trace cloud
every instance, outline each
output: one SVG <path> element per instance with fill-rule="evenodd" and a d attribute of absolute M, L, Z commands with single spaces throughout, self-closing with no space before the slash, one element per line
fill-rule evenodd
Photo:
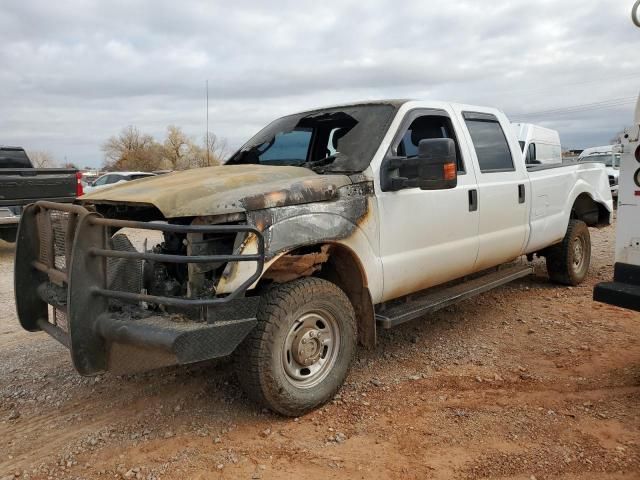
<path fill-rule="evenodd" d="M 497 6 L 471 1 L 446 2 L 429 0 L 385 1 L 326 0 L 322 2 L 279 0 L 267 2 L 159 1 L 4 0 L 0 15 L 0 142 L 53 152 L 57 158 L 95 166 L 101 163 L 100 143 L 129 123 L 160 137 L 168 124 L 179 124 L 198 138 L 204 133 L 204 82 L 209 78 L 211 127 L 235 146 L 276 116 L 309 107 L 372 98 L 425 98 L 498 106 L 512 116 L 637 95 L 640 73 L 635 53 L 640 32 L 630 23 L 628 2 L 609 0 L 586 2 L 576 0 L 528 2 L 523 0 L 504 2 Z M 560 130 L 564 145 L 575 148 L 604 143 L 632 119 L 632 102 L 614 108 L 525 118 Z"/>

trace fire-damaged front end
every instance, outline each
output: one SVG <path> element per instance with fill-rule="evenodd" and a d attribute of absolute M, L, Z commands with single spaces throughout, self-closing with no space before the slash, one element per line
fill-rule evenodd
<path fill-rule="evenodd" d="M 366 182 L 357 185 L 346 175 L 318 175 L 304 168 L 238 165 L 186 172 L 124 185 L 83 197 L 75 206 L 40 201 L 27 207 L 23 213 L 16 250 L 15 283 L 17 311 L 22 326 L 29 331 L 44 330 L 69 348 L 75 368 L 84 376 L 108 371 L 131 372 L 175 364 L 184 364 L 226 356 L 233 352 L 255 326 L 262 285 L 314 274 L 327 259 L 327 248 L 303 248 L 348 237 L 366 215 L 371 194 Z M 294 255 L 267 269 L 282 253 L 298 248 L 302 255 Z"/>

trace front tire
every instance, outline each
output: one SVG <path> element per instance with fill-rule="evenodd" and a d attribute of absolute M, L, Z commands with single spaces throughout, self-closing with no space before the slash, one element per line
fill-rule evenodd
<path fill-rule="evenodd" d="M 589 230 L 585 222 L 579 220 L 571 219 L 568 228 L 562 243 L 549 248 L 546 254 L 546 260 L 547 270 L 552 281 L 566 285 L 575 286 L 581 283 L 585 279 L 589 269 L 591 256 L 591 246 Z"/>
<path fill-rule="evenodd" d="M 304 278 L 274 287 L 262 297 L 258 313 L 258 325 L 245 340 L 236 353 L 236 364 L 239 382 L 251 399 L 285 416 L 299 416 L 329 401 L 344 382 L 355 354 L 356 342 L 356 321 L 354 309 L 344 292 L 333 283 L 317 278 Z"/>

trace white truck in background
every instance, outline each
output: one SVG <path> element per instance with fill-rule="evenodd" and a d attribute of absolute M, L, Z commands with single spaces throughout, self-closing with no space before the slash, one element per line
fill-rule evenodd
<path fill-rule="evenodd" d="M 620 143 L 615 145 L 609 145 L 587 148 L 579 155 L 578 162 L 596 162 L 603 163 L 606 168 L 613 198 L 616 200 L 618 196 L 619 184 L 619 179 L 621 156 L 621 147 Z"/>
<path fill-rule="evenodd" d="M 69 348 L 74 365 L 82 375 L 138 370 L 234 355 L 239 381 L 252 398 L 282 415 L 297 416 L 330 400 L 346 378 L 357 344 L 374 347 L 377 327 L 390 328 L 532 273 L 524 257 L 543 256 L 552 281 L 575 286 L 586 278 L 591 258 L 590 227 L 609 226 L 613 205 L 603 164 L 526 164 L 508 117 L 495 108 L 431 101 L 388 100 L 336 106 L 297 113 L 273 121 L 243 145 L 225 165 L 184 171 L 120 184 L 80 197 L 73 206 L 40 201 L 25 208 L 18 236 L 15 265 L 16 302 L 19 321 L 27 331 L 44 330 Z M 122 229 L 162 232 L 164 240 L 138 250 Z"/>
<path fill-rule="evenodd" d="M 562 163 L 562 151 L 560 137 L 558 131 L 537 125 L 528 123 L 513 123 L 512 126 L 518 138 L 518 141 L 524 156 L 526 165 L 556 165 Z"/>

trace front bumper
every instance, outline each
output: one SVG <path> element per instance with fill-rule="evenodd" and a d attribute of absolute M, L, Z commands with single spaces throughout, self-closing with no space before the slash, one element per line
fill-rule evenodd
<path fill-rule="evenodd" d="M 183 225 L 110 219 L 77 205 L 37 202 L 24 209 L 18 233 L 15 264 L 15 292 L 18 317 L 22 327 L 29 331 L 45 331 L 69 348 L 75 368 L 84 376 L 110 371 L 119 373 L 145 370 L 173 364 L 185 364 L 229 355 L 239 345 L 256 323 L 257 297 L 245 297 L 244 293 L 260 277 L 264 264 L 264 242 L 261 232 L 249 225 Z M 254 262 L 256 266 L 254 274 L 228 295 L 194 298 L 149 295 L 142 291 L 125 291 L 108 287 L 108 262 L 114 259 L 129 261 L 159 261 L 167 263 L 186 264 L 225 262 Z M 167 232 L 212 234 L 239 233 L 255 237 L 258 246 L 256 254 L 201 255 L 171 255 L 146 252 L 115 250 L 109 247 L 109 231 L 114 228 L 126 228 Z M 176 308 L 191 314 L 168 313 L 157 308 L 149 309 L 150 305 Z"/>

